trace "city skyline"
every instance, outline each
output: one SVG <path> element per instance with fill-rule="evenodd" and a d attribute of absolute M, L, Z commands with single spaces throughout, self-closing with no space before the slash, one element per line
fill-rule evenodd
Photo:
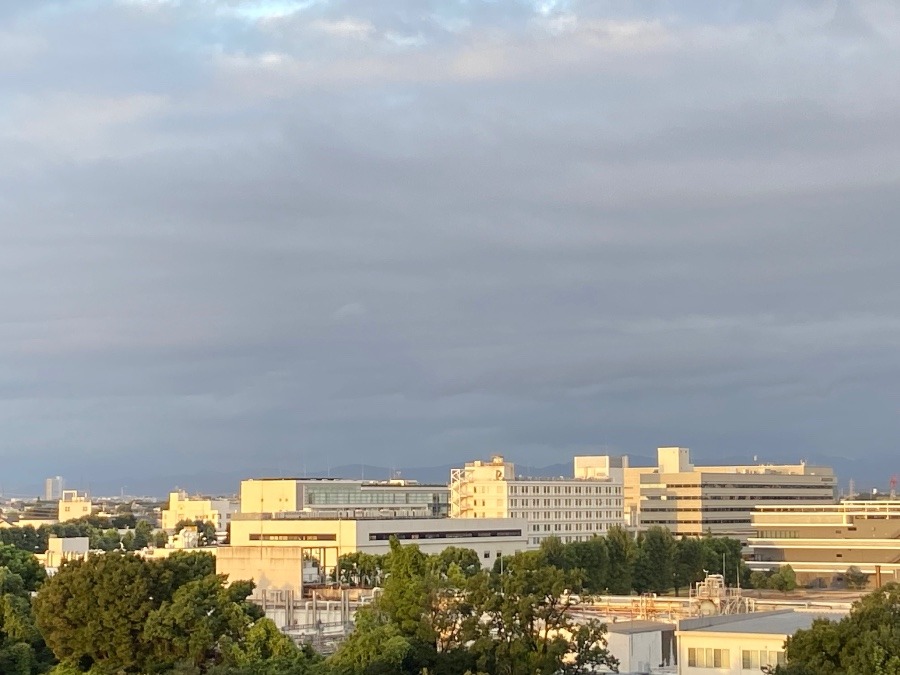
<path fill-rule="evenodd" d="M 4 484 L 41 485 L 58 474 L 80 488 L 188 476 L 364 463 L 387 467 L 436 466 L 499 452 L 536 467 L 562 462 L 576 453 L 647 454 L 668 441 L 691 447 L 704 462 L 718 454 L 785 461 L 846 459 L 861 484 L 895 473 L 900 359 L 900 199 L 900 7 L 870 3 L 792 2 L 763 8 L 739 3 L 475 3 L 112 0 L 12 3 L 0 7 L 0 97 L 7 112 L 0 124 L 4 320 L 1 331 Z"/>

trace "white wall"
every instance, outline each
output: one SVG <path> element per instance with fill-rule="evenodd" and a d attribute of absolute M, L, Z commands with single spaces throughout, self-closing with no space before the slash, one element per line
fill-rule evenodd
<path fill-rule="evenodd" d="M 619 671 L 624 673 L 635 672 L 646 672 L 652 668 L 654 669 L 662 662 L 661 639 L 661 633 L 656 631 L 639 633 L 617 633 L 611 632 L 607 633 L 608 649 L 620 662 Z"/>

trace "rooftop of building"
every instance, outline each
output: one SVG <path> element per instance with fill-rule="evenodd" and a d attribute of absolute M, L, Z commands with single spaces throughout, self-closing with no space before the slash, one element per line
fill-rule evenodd
<path fill-rule="evenodd" d="M 365 487 L 382 488 L 434 488 L 447 489 L 447 485 L 438 483 L 422 483 L 409 479 L 388 479 L 384 480 L 358 479 L 338 477 L 320 477 L 257 477 L 244 479 L 243 482 L 255 481 L 260 482 L 274 482 L 279 481 L 308 483 L 360 485 Z"/>
<path fill-rule="evenodd" d="M 643 620 L 636 620 L 634 621 L 618 621 L 607 624 L 607 632 L 621 634 L 634 634 L 651 632 L 672 631 L 677 627 L 671 623 Z"/>
<path fill-rule="evenodd" d="M 306 512 L 244 513 L 233 514 L 232 521 L 274 520 L 333 521 L 369 521 L 374 520 L 397 521 L 422 521 L 433 522 L 438 521 L 461 527 L 483 522 L 500 521 L 506 522 L 515 519 L 503 518 L 486 518 L 472 519 L 452 518 L 430 515 L 422 509 L 420 513 L 398 513 L 394 510 L 386 510 L 382 512 L 377 512 L 370 510 L 330 510 L 325 509 Z"/>
<path fill-rule="evenodd" d="M 731 615 L 732 620 L 723 620 L 712 625 L 692 627 L 682 627 L 681 631 L 727 634 L 737 633 L 748 634 L 789 636 L 800 630 L 809 629 L 816 619 L 840 620 L 847 614 L 840 612 L 813 612 L 790 610 L 782 611 L 753 613 L 744 615 Z M 725 617 L 713 617 L 719 619 Z"/>

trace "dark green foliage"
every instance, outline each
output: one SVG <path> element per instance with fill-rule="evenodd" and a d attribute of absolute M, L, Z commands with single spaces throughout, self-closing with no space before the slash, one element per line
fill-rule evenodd
<path fill-rule="evenodd" d="M 44 569 L 33 554 L 6 544 L 0 544 L 0 569 L 5 568 L 10 572 L 20 577 L 25 586 L 26 590 L 32 591 L 37 589 L 46 578 Z"/>
<path fill-rule="evenodd" d="M 149 613 L 143 632 L 142 639 L 152 653 L 154 665 L 173 665 L 181 661 L 198 667 L 214 658 L 216 649 L 221 646 L 223 640 L 238 641 L 250 622 L 239 605 L 231 600 L 221 578 L 214 575 L 208 575 L 186 583 L 177 588 L 171 601 L 164 601 L 158 609 Z"/>
<path fill-rule="evenodd" d="M 704 561 L 703 568 L 708 570 L 710 574 L 723 574 L 728 585 L 738 585 L 738 575 L 740 575 L 740 585 L 745 586 L 749 585 L 749 570 L 742 560 L 741 551 L 742 547 L 739 540 L 723 537 L 716 537 L 708 534 L 700 539 L 704 553 Z"/>
<path fill-rule="evenodd" d="M 473 576 L 481 571 L 481 562 L 477 553 L 474 549 L 455 547 L 448 547 L 442 551 L 436 556 L 437 572 L 444 576 L 450 575 L 451 566 L 455 565 L 459 572 L 466 578 Z"/>
<path fill-rule="evenodd" d="M 697 582 L 704 578 L 704 567 L 705 561 L 704 546 L 701 540 L 687 536 L 677 541 L 676 545 L 674 565 L 674 581 L 676 596 L 680 589 L 685 587 L 689 589 Z"/>
<path fill-rule="evenodd" d="M 771 589 L 786 592 L 796 589 L 797 585 L 795 572 L 790 565 L 783 565 L 773 572 L 765 572 L 755 571 L 750 574 L 749 578 L 750 584 L 753 588 L 762 589 Z"/>
<path fill-rule="evenodd" d="M 900 675 L 900 584 L 889 584 L 854 603 L 850 614 L 839 622 L 817 620 L 809 630 L 800 630 L 786 642 L 787 665 L 778 667 L 774 672 L 780 675 Z"/>
<path fill-rule="evenodd" d="M 42 585 L 34 604 L 36 623 L 56 657 L 65 664 L 64 672 L 160 672 L 201 673 L 216 665 L 235 666 L 235 672 L 268 673 L 272 658 L 288 672 L 307 673 L 303 668 L 316 662 L 290 641 L 260 618 L 260 611 L 245 601 L 253 589 L 253 582 L 237 581 L 226 589 L 224 577 L 214 574 L 214 559 L 208 553 L 180 551 L 161 561 L 148 561 L 130 554 L 110 553 L 64 564 L 57 574 Z M 20 584 L 0 574 L 0 586 L 14 589 Z M 23 625 L 16 637 L 27 641 L 27 626 Z"/>
<path fill-rule="evenodd" d="M 172 597 L 177 589 L 191 581 L 198 580 L 209 575 L 215 575 L 215 558 L 211 554 L 201 551 L 176 551 L 169 556 L 155 563 L 154 592 L 159 599 L 167 599 Z"/>
<path fill-rule="evenodd" d="M 845 573 L 844 578 L 847 587 L 851 589 L 863 589 L 868 585 L 869 575 L 864 573 L 857 566 L 850 566 Z"/>
<path fill-rule="evenodd" d="M 35 617 L 42 634 L 57 658 L 86 664 L 100 663 L 111 669 L 126 669 L 138 667 L 147 660 L 142 638 L 143 627 L 151 612 L 158 606 L 160 599 L 153 597 L 154 583 L 146 562 L 130 555 L 107 554 L 65 564 L 43 587 L 34 602 Z"/>
<path fill-rule="evenodd" d="M 660 527 L 652 527 L 638 537 L 634 566 L 633 581 L 635 589 L 639 592 L 652 592 L 660 594 L 674 587 L 675 581 L 675 565 L 676 543 L 674 538 L 668 529 Z"/>
<path fill-rule="evenodd" d="M 615 526 L 609 529 L 606 539 L 610 570 L 608 578 L 608 594 L 627 594 L 631 592 L 633 587 L 633 581 L 632 566 L 636 556 L 636 549 L 634 538 L 623 527 Z"/>

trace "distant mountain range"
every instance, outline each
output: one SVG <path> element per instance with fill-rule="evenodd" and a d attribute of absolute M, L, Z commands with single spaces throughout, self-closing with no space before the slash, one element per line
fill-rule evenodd
<path fill-rule="evenodd" d="M 448 484 L 451 468 L 462 466 L 465 460 L 456 463 L 429 467 L 404 467 L 394 468 L 368 464 L 348 464 L 307 472 L 303 475 L 286 473 L 282 470 L 260 466 L 256 470 L 210 471 L 196 473 L 132 476 L 128 480 L 128 492 L 135 494 L 165 497 L 170 491 L 181 488 L 193 493 L 224 495 L 238 493 L 241 480 L 250 477 L 324 477 L 372 480 L 386 480 L 390 478 L 404 478 L 432 484 Z M 850 478 L 854 479 L 857 491 L 868 492 L 874 487 L 886 492 L 891 473 L 900 473 L 900 460 L 896 469 L 885 469 L 885 461 L 878 458 L 810 457 L 808 463 L 832 466 L 838 474 L 840 488 L 846 492 Z M 516 475 L 546 477 L 568 477 L 572 475 L 572 466 L 570 462 L 539 466 L 516 463 Z M 119 495 L 122 483 L 115 478 L 107 479 L 92 478 L 90 485 L 73 487 L 88 489 L 93 496 Z M 699 456 L 691 458 L 698 464 L 753 464 L 753 458 L 744 456 L 714 457 Z M 23 489 L 4 484 L 6 494 L 38 496 L 43 489 L 39 486 L 27 486 Z M 630 465 L 635 466 L 653 466 L 657 462 L 654 456 L 629 455 Z M 796 463 L 796 459 L 766 457 L 768 463 Z"/>

